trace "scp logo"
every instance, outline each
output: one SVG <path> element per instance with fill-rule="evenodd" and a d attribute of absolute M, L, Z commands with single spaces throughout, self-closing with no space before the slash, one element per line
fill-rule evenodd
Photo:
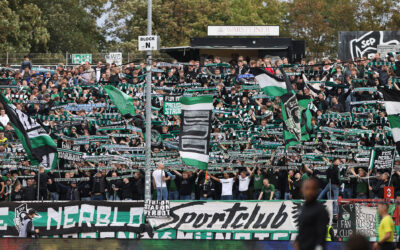
<path fill-rule="evenodd" d="M 376 39 L 372 37 L 371 38 L 367 39 L 369 40 L 361 41 L 361 48 L 364 49 L 367 47 L 371 46 L 375 46 L 374 45 L 376 41 Z"/>
<path fill-rule="evenodd" d="M 368 56 L 377 52 L 377 46 L 380 45 L 395 45 L 400 43 L 400 42 L 396 40 L 392 40 L 385 42 L 384 41 L 384 32 L 382 31 L 371 31 L 366 33 L 362 36 L 358 38 L 354 39 L 350 41 L 350 48 L 351 56 L 353 60 L 357 57 L 359 58 L 361 57 Z"/>

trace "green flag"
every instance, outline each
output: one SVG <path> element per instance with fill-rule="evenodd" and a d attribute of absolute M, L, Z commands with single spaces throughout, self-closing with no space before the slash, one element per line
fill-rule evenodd
<path fill-rule="evenodd" d="M 122 115 L 130 114 L 134 117 L 136 115 L 135 108 L 133 104 L 133 98 L 120 90 L 111 85 L 105 85 L 107 86 L 103 86 L 104 90 L 106 91 L 113 103 L 117 108 Z"/>
<path fill-rule="evenodd" d="M 281 96 L 287 93 L 288 91 L 287 84 L 285 80 L 285 79 L 276 76 L 267 71 L 264 70 L 260 68 L 251 68 L 250 71 L 254 76 L 260 87 L 267 96 Z"/>
<path fill-rule="evenodd" d="M 12 104 L 9 101 L 3 94 L 0 94 L 0 100 L 19 140 L 20 140 L 27 155 L 32 164 L 36 165 L 40 164 L 44 166 L 46 171 L 54 169 L 58 162 L 57 150 L 57 146 L 53 139 L 49 135 L 36 119 L 29 116 L 17 108 Z"/>

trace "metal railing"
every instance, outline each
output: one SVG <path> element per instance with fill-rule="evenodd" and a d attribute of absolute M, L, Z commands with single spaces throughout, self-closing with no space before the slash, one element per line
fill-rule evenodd
<path fill-rule="evenodd" d="M 57 64 L 62 63 L 65 65 L 72 65 L 72 54 L 91 54 L 89 53 L 72 53 L 68 52 L 64 53 L 16 53 L 6 52 L 4 53 L 0 53 L 0 66 L 10 65 L 12 66 L 17 65 L 19 66 L 24 59 L 24 56 L 28 55 L 32 64 L 39 66 L 44 67 L 56 66 Z M 131 52 L 122 52 L 122 63 L 125 64 L 129 62 L 133 62 L 138 63 L 146 61 L 146 57 L 145 53 L 141 52 L 129 53 Z M 92 57 L 92 64 L 95 64 L 99 61 L 106 62 L 105 56 L 109 54 L 109 52 L 104 52 L 100 53 L 91 53 Z M 172 62 L 172 58 L 166 54 L 162 53 L 157 53 L 154 58 L 158 61 Z"/>

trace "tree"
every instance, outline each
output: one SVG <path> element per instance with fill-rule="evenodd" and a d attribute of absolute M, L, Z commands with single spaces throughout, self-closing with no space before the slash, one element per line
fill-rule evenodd
<path fill-rule="evenodd" d="M 207 35 L 207 25 L 259 25 L 274 24 L 281 25 L 285 15 L 285 8 L 286 4 L 276 0 L 267 1 L 253 0 L 205 0 L 201 1 L 185 0 L 153 0 L 153 29 L 152 33 L 160 35 L 162 46 L 175 46 L 188 45 L 190 37 L 199 37 Z M 136 50 L 137 46 L 137 36 L 142 35 L 146 35 L 147 13 L 147 5 L 146 1 L 136 0 L 111 0 L 111 8 L 107 11 L 112 14 L 108 20 L 106 28 L 110 37 L 117 41 L 121 41 L 121 47 L 130 50 Z"/>
<path fill-rule="evenodd" d="M 45 26 L 46 25 L 46 21 L 42 19 L 42 12 L 35 4 L 25 3 L 18 1 L 4 1 L 0 1 L 0 51 L 17 52 L 29 52 L 33 46 L 45 46 L 49 39 L 49 34 Z"/>
<path fill-rule="evenodd" d="M 52 1 L 42 0 L 27 0 L 37 5 L 43 12 L 43 18 L 46 22 L 46 28 L 50 36 L 47 46 L 34 46 L 32 49 L 33 52 L 44 52 L 48 51 L 55 52 L 95 52 L 105 46 L 105 37 L 97 26 L 96 20 L 102 13 L 104 4 L 107 3 L 107 0 L 56 0 Z"/>

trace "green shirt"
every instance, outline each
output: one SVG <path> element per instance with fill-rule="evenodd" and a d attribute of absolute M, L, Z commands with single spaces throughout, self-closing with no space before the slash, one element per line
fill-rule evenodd
<path fill-rule="evenodd" d="M 169 191 L 176 191 L 177 190 L 177 186 L 176 185 L 175 180 L 171 180 L 170 182 Z"/>
<path fill-rule="evenodd" d="M 262 175 L 257 175 L 256 173 L 254 176 L 254 190 L 261 190 L 263 185 L 263 179 Z"/>
<path fill-rule="evenodd" d="M 306 172 L 303 176 L 302 174 L 301 180 L 304 181 L 308 179 L 309 177 L 307 173 Z"/>
<path fill-rule="evenodd" d="M 356 193 L 359 194 L 367 194 L 368 192 L 368 190 L 367 183 L 366 183 L 362 181 L 361 181 L 357 183 L 356 189 Z"/>
<path fill-rule="evenodd" d="M 263 193 L 263 195 L 267 201 L 268 200 L 270 199 L 271 192 L 274 192 L 275 190 L 275 188 L 273 184 L 269 184 L 269 187 L 267 187 L 263 185 L 261 190 Z"/>

